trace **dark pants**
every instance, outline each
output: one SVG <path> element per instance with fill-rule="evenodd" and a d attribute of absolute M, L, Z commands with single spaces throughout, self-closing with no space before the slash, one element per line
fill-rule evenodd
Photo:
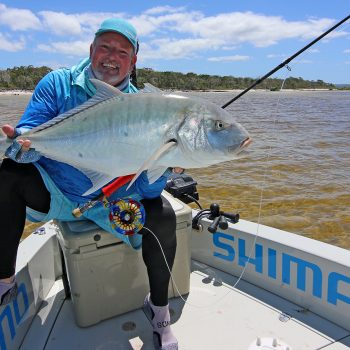
<path fill-rule="evenodd" d="M 15 271 L 15 262 L 19 243 L 24 229 L 27 206 L 40 212 L 47 213 L 50 207 L 50 194 L 46 188 L 38 170 L 31 164 L 20 164 L 5 158 L 0 167 L 0 279 L 12 276 Z M 169 202 L 165 198 L 160 197 L 142 200 L 146 213 L 146 221 L 145 226 L 153 232 L 160 242 L 170 268 L 173 264 L 176 250 L 176 219 L 175 214 Z M 168 301 L 168 286 L 170 278 L 170 274 L 167 267 L 159 244 L 154 236 L 147 229 L 143 229 L 139 232 L 143 234 L 142 249 L 143 258 L 147 268 L 149 278 L 151 297 L 154 304 L 161 306 L 166 305 Z"/>

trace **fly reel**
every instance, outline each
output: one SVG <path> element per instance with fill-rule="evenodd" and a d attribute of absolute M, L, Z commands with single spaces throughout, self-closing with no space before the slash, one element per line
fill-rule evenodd
<path fill-rule="evenodd" d="M 105 205 L 109 210 L 109 218 L 112 228 L 118 233 L 124 235 L 132 235 L 140 231 L 144 225 L 145 221 L 145 209 L 141 203 L 130 198 L 122 199 L 115 200 L 105 203 Z"/>

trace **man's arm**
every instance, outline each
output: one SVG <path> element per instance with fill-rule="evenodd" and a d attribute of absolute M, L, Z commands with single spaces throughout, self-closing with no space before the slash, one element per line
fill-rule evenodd
<path fill-rule="evenodd" d="M 17 128 L 21 134 L 35 127 L 44 123 L 53 118 L 59 114 L 58 108 L 57 97 L 57 88 L 55 82 L 55 72 L 50 72 L 38 83 L 30 100 L 23 115 L 18 123 Z"/>
<path fill-rule="evenodd" d="M 3 133 L 8 137 L 11 138 L 11 139 L 16 137 L 19 136 L 16 130 L 17 129 L 11 126 L 12 125 L 5 124 L 2 128 Z M 19 140 L 17 141 L 21 146 L 22 151 L 28 151 L 30 147 L 31 143 L 30 140 L 24 139 L 23 140 Z"/>
<path fill-rule="evenodd" d="M 165 188 L 168 176 L 171 174 L 171 170 L 167 170 L 161 177 L 154 182 L 155 183 L 150 184 L 147 175 L 147 171 L 142 172 L 141 174 L 135 182 L 133 192 L 135 192 L 139 194 L 142 198 L 154 198 L 159 197 L 164 188 Z"/>
<path fill-rule="evenodd" d="M 56 116 L 57 114 L 57 108 L 56 95 L 54 83 L 53 74 L 49 72 L 38 84 L 24 113 L 16 127 L 7 124 L 2 126 L 2 130 L 6 136 L 12 139 L 17 137 L 16 141 L 9 147 L 5 155 L 18 162 L 32 162 L 37 160 L 40 158 L 39 154 L 31 150 L 30 154 L 26 154 L 31 145 L 30 139 L 20 137 L 22 134 L 36 126 L 40 125 Z"/>

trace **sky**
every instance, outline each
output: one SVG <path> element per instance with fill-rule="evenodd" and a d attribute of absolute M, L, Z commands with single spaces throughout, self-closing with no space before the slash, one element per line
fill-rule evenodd
<path fill-rule="evenodd" d="M 231 0 L 159 1 L 155 0 L 141 1 L 124 1 L 112 0 L 96 1 L 48 0 L 44 1 L 0 0 L 0 69 L 31 65 L 36 67 L 45 65 L 54 69 L 73 66 L 89 54 L 89 46 L 100 23 L 107 17 L 121 17 L 131 22 L 138 31 L 140 43 L 137 67 L 163 71 L 258 78 L 264 75 L 342 19 L 350 15 L 350 0 Z M 289 64 L 290 71 L 284 67 L 272 77 L 286 78 L 290 76 L 339 84 L 350 84 L 350 19 L 345 24 L 303 53 Z"/>

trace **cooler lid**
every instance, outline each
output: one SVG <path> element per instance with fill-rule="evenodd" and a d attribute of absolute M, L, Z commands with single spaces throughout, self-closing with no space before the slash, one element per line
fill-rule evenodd
<path fill-rule="evenodd" d="M 56 221 L 54 222 L 58 225 L 60 232 L 58 237 L 65 247 L 69 249 L 78 249 L 83 246 L 94 244 L 98 247 L 114 244 L 120 244 L 124 242 L 110 233 L 103 230 L 96 224 L 90 220 L 68 221 Z M 177 226 L 181 225 L 182 223 L 190 221 L 192 217 L 191 208 L 165 191 L 161 193 L 171 204 L 177 216 Z"/>
<path fill-rule="evenodd" d="M 121 244 L 123 241 L 106 231 L 105 231 L 92 221 L 88 220 L 82 220 L 78 221 L 55 221 L 59 228 L 58 238 L 63 244 L 66 248 L 71 249 L 78 249 L 83 246 L 94 244 L 98 247 L 102 247 L 107 245 L 116 244 Z"/>

